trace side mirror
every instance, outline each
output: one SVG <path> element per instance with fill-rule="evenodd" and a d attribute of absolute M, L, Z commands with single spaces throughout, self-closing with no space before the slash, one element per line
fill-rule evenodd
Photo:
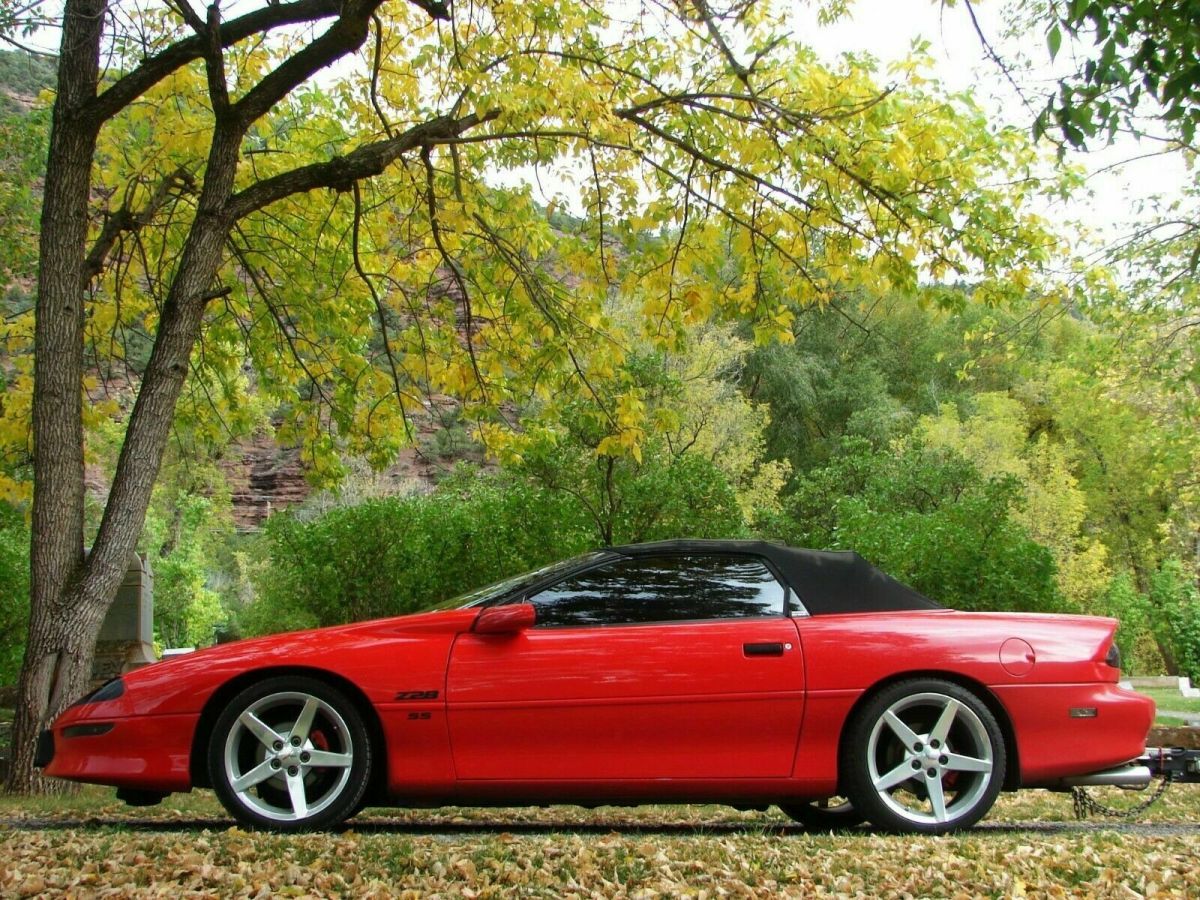
<path fill-rule="evenodd" d="M 518 603 L 484 608 L 475 620 L 473 631 L 478 634 L 513 635 L 536 624 L 536 611 L 534 605 L 527 603 Z"/>

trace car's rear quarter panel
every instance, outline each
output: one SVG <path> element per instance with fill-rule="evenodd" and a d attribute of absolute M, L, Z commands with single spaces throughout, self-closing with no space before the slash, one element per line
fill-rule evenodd
<path fill-rule="evenodd" d="M 875 687 L 906 677 L 934 675 L 963 682 L 993 697 L 1010 724 L 1015 738 L 1021 785 L 1048 784 L 1061 775 L 1089 772 L 1117 765 L 1141 754 L 1153 716 L 1153 701 L 1117 687 L 1118 672 L 1103 661 L 1116 621 L 1097 617 L 910 611 L 899 613 L 816 616 L 799 623 L 809 694 L 795 773 L 797 780 L 826 786 L 836 783 L 837 747 L 842 728 L 857 702 Z M 1032 647 L 1035 659 L 1025 674 L 1014 674 L 1001 664 L 1001 647 L 1009 638 L 1021 638 Z M 1071 718 L 1071 708 L 1097 708 L 1096 718 Z"/>

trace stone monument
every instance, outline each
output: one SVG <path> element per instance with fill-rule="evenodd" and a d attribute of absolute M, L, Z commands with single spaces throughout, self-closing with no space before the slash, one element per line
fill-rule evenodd
<path fill-rule="evenodd" d="M 92 674 L 95 681 L 104 681 L 157 660 L 153 643 L 153 576 L 149 560 L 135 553 L 113 603 L 109 609 L 100 631 Z"/>

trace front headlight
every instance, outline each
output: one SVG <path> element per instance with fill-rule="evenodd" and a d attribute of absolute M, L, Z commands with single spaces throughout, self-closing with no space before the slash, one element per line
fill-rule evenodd
<path fill-rule="evenodd" d="M 118 677 L 108 681 L 95 690 L 82 697 L 73 703 L 72 707 L 116 699 L 123 695 L 125 688 L 123 680 Z"/>

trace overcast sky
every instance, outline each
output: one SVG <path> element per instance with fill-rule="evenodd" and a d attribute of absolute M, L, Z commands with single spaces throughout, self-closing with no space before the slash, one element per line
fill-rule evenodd
<path fill-rule="evenodd" d="M 812 34 L 812 44 L 822 53 L 831 54 L 864 49 L 885 63 L 905 57 L 915 40 L 927 39 L 938 78 L 952 90 L 973 90 L 979 104 L 991 114 L 995 122 L 1029 128 L 1033 114 L 1023 105 L 1021 97 L 994 63 L 987 57 L 965 6 L 944 7 L 935 0 L 860 0 L 852 5 L 849 19 L 818 29 L 813 12 L 802 1 L 797 3 L 797 35 Z M 1072 152 L 1067 159 L 1089 171 L 1090 196 L 1080 196 L 1068 204 L 1047 210 L 1050 215 L 1078 220 L 1110 236 L 1129 223 L 1135 202 L 1156 194 L 1169 197 L 1178 192 L 1186 176 L 1182 159 L 1177 155 L 1130 162 L 1123 162 L 1155 150 L 1158 144 L 1119 138 L 1113 146 L 1085 154 Z M 1043 34 L 1033 34 L 1015 43 L 1004 40 L 1004 0 L 983 0 L 974 6 L 981 28 L 995 48 L 1005 57 L 1022 54 L 1038 67 L 1022 79 L 1023 88 L 1028 86 L 1027 95 L 1037 109 L 1047 96 L 1056 73 L 1051 67 Z M 1069 48 L 1064 42 L 1059 62 L 1066 61 Z"/>

